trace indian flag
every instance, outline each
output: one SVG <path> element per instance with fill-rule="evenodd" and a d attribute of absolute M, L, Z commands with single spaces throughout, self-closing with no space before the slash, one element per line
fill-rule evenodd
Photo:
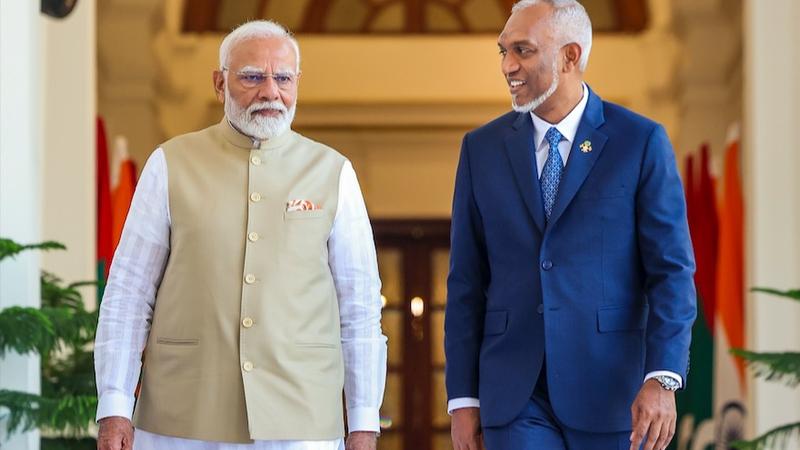
<path fill-rule="evenodd" d="M 677 436 L 671 447 L 680 450 L 720 450 L 729 448 L 728 443 L 743 437 L 746 414 L 744 399 L 746 390 L 744 365 L 742 361 L 731 356 L 728 351 L 732 347 L 744 348 L 744 211 L 740 171 L 738 126 L 731 126 L 725 151 L 722 178 L 718 181 L 712 176 L 710 154 L 707 145 L 701 148 L 698 168 L 695 154 L 687 157 L 685 178 L 689 224 L 697 263 L 696 283 L 698 296 L 698 316 L 693 328 L 690 361 L 690 372 L 686 390 L 678 394 L 678 425 Z"/>
<path fill-rule="evenodd" d="M 698 314 L 692 330 L 692 342 L 690 352 L 690 369 L 685 389 L 677 394 L 678 418 L 676 437 L 671 446 L 680 450 L 705 450 L 714 443 L 713 401 L 712 397 L 714 378 L 714 344 L 716 285 L 718 241 L 718 230 L 716 196 L 714 192 L 715 184 L 710 168 L 710 151 L 708 145 L 702 145 L 699 154 L 699 167 L 696 167 L 696 155 L 687 156 L 685 176 L 688 220 L 697 266 L 695 281 L 697 292 L 697 308 Z"/>
<path fill-rule="evenodd" d="M 743 437 L 746 411 L 744 405 L 746 390 L 745 366 L 743 361 L 730 355 L 728 348 L 745 348 L 744 319 L 744 205 L 740 172 L 739 131 L 738 125 L 733 125 L 729 131 L 728 142 L 724 158 L 723 179 L 720 196 L 718 268 L 716 281 L 717 289 L 715 336 L 715 345 L 717 349 L 715 360 L 714 404 L 717 422 L 717 443 L 727 449 L 727 443 Z"/>
<path fill-rule="evenodd" d="M 112 242 L 114 251 L 119 243 L 126 218 L 130 208 L 137 180 L 137 169 L 135 164 L 129 155 L 127 139 L 122 136 L 118 136 L 115 140 L 115 144 L 114 155 L 112 159 L 111 187 L 112 233 Z"/>

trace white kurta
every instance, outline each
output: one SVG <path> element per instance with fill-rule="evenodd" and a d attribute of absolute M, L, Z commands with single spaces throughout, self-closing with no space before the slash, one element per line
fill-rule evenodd
<path fill-rule="evenodd" d="M 98 397 L 97 419 L 112 416 L 131 418 L 134 404 L 134 391 L 140 375 L 142 352 L 146 343 L 154 308 L 156 292 L 163 276 L 169 253 L 170 222 L 167 166 L 163 151 L 160 147 L 149 158 L 142 172 L 112 265 L 101 308 L 95 347 L 95 357 Z M 351 431 L 379 431 L 379 409 L 382 401 L 386 375 L 386 338 L 382 334 L 380 324 L 380 283 L 371 227 L 356 175 L 350 162 L 346 162 L 341 171 L 337 212 L 328 244 L 330 266 L 339 300 L 342 346 L 345 371 L 345 390 L 348 424 Z M 134 449 L 141 450 L 335 450 L 344 448 L 342 440 L 322 441 L 256 441 L 252 444 L 236 444 L 200 441 L 163 436 L 137 429 L 134 440 Z"/>

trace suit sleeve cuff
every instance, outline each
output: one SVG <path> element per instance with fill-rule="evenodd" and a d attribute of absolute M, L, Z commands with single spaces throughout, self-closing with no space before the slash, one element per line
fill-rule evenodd
<path fill-rule="evenodd" d="M 348 408 L 347 412 L 348 428 L 349 432 L 359 431 L 380 432 L 380 426 L 379 411 L 377 408 L 369 407 L 355 407 L 353 408 Z"/>
<path fill-rule="evenodd" d="M 133 396 L 124 394 L 119 392 L 108 392 L 99 396 L 96 417 L 97 422 L 105 417 L 118 416 L 124 417 L 130 420 L 132 416 L 135 400 Z"/>
<path fill-rule="evenodd" d="M 681 376 L 676 373 L 669 371 L 665 371 L 662 370 L 650 372 L 646 375 L 644 381 L 646 381 L 657 376 L 665 375 L 675 379 L 679 382 L 679 388 L 683 388 L 683 380 Z"/>
<path fill-rule="evenodd" d="M 474 407 L 479 409 L 480 405 L 479 399 L 466 397 L 462 397 L 449 400 L 448 405 L 448 414 L 452 415 L 453 411 L 457 409 Z"/>

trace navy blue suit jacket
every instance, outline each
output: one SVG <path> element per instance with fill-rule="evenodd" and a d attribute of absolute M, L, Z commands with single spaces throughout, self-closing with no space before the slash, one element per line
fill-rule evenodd
<path fill-rule="evenodd" d="M 546 222 L 535 162 L 531 115 L 511 112 L 465 135 L 456 178 L 451 237 L 452 242 L 445 324 L 446 380 L 448 398 L 479 397 L 482 426 L 501 426 L 514 419 L 531 396 L 545 359 L 550 400 L 558 419 L 571 428 L 592 432 L 615 432 L 631 429 L 631 406 L 647 372 L 666 369 L 681 375 L 686 383 L 691 327 L 696 315 L 693 275 L 695 266 L 687 223 L 685 200 L 673 152 L 663 127 L 615 104 L 603 102 L 592 90 L 566 165 L 550 220 Z M 579 145 L 589 140 L 592 151 L 582 152 Z"/>

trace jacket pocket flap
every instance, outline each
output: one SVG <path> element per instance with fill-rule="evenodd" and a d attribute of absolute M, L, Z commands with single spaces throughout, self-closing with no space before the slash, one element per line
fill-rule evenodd
<path fill-rule="evenodd" d="M 156 343 L 164 345 L 188 345 L 193 346 L 199 344 L 199 339 L 194 338 L 186 339 L 178 338 L 158 337 Z"/>
<path fill-rule="evenodd" d="M 495 335 L 502 334 L 507 330 L 508 312 L 506 311 L 487 311 L 485 316 L 484 327 L 484 335 Z"/>
<path fill-rule="evenodd" d="M 598 310 L 598 331 L 603 332 L 635 330 L 643 330 L 647 322 L 647 314 L 649 309 L 647 305 L 637 306 L 639 305 L 633 305 L 629 306 L 621 306 L 603 307 Z"/>

